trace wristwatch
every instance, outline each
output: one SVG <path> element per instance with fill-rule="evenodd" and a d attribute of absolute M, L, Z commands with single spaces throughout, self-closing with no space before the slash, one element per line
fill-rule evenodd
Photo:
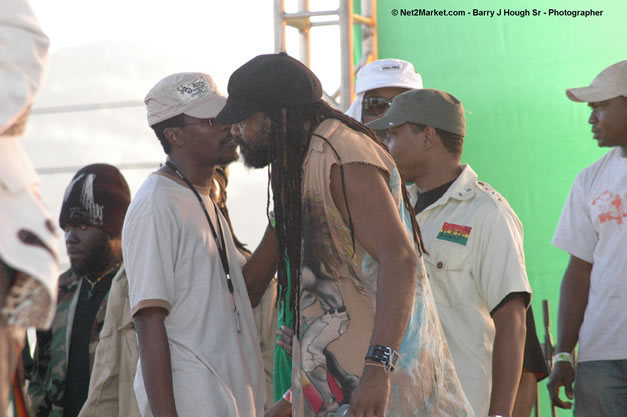
<path fill-rule="evenodd" d="M 572 354 L 568 352 L 559 352 L 554 355 L 553 359 L 553 363 L 562 362 L 566 362 L 570 363 L 574 368 L 574 359 Z"/>
<path fill-rule="evenodd" d="M 398 352 L 391 348 L 386 346 L 380 345 L 371 345 L 368 350 L 365 359 L 370 361 L 377 362 L 382 365 L 386 373 L 392 372 L 396 366 L 399 356 Z"/>

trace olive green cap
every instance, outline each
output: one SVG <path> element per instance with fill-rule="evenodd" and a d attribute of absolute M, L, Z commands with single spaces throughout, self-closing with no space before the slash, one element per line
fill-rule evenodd
<path fill-rule="evenodd" d="M 367 124 L 367 126 L 375 130 L 386 130 L 409 122 L 419 124 L 432 126 L 465 137 L 465 118 L 463 105 L 457 98 L 443 91 L 432 89 L 418 89 L 404 92 L 394 98 L 386 115 L 379 119 Z"/>

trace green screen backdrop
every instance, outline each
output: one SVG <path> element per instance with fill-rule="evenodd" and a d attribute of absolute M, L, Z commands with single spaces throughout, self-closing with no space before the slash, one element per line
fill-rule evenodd
<path fill-rule="evenodd" d="M 557 328 L 556 322 L 560 282 L 568 260 L 567 254 L 551 245 L 551 240 L 565 200 L 577 173 L 601 157 L 608 150 L 598 148 L 587 123 L 589 110 L 586 104 L 570 102 L 565 95 L 565 88 L 588 85 L 602 69 L 627 57 L 627 2 L 623 0 L 591 1 L 572 0 L 530 1 L 379 0 L 377 5 L 379 58 L 399 58 L 411 61 L 422 76 L 425 87 L 445 90 L 461 100 L 466 110 L 467 132 L 462 160 L 473 167 L 481 179 L 491 184 L 505 196 L 524 225 L 526 266 L 534 294 L 532 300 L 539 337 L 543 342 L 542 299 L 550 301 L 552 334 L 555 342 Z M 466 16 L 402 16 L 402 8 L 413 14 L 414 9 L 464 11 Z M 603 11 L 601 16 L 582 17 L 548 15 L 551 8 L 561 11 L 588 10 Z M 540 386 L 541 416 L 550 416 L 548 393 L 544 381 Z M 473 16 L 473 9 L 495 12 L 495 16 Z M 502 15 L 505 8 L 520 13 L 508 16 Z M 559 411 L 557 416 L 571 416 L 572 411 Z M 529 16 L 519 16 L 527 9 Z M 535 8 L 540 15 L 532 15 Z"/>

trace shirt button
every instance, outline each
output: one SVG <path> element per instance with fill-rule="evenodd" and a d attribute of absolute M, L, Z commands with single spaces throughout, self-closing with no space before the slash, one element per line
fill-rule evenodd
<path fill-rule="evenodd" d="M 436 265 L 438 269 L 442 269 L 443 265 L 443 262 L 442 261 L 438 261 Z"/>

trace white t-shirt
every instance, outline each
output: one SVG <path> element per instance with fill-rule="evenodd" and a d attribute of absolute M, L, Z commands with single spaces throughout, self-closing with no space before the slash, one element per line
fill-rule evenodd
<path fill-rule="evenodd" d="M 593 264 L 588 301 L 582 325 L 579 331 L 579 354 L 578 361 L 609 360 L 627 359 L 627 210 L 625 206 L 627 202 L 627 158 L 622 156 L 620 147 L 616 147 L 599 160 L 578 174 L 566 202 L 553 239 L 553 245 L 585 261 Z"/>
<path fill-rule="evenodd" d="M 438 312 L 462 387 L 477 416 L 488 416 L 492 385 L 492 359 L 495 328 L 490 312 L 511 292 L 531 292 L 527 277 L 524 258 L 522 225 L 505 199 L 489 185 L 477 180 L 477 176 L 470 166 L 464 164 L 462 172 L 441 198 L 417 215 L 426 249 L 425 263 Z M 408 188 L 414 205 L 416 201 L 416 189 L 414 185 Z"/>
<path fill-rule="evenodd" d="M 171 356 L 175 402 L 179 417 L 205 415 L 250 417 L 263 415 L 264 393 L 263 370 L 255 324 L 243 277 L 229 229 L 221 214 L 220 221 L 224 232 L 235 299 L 240 314 L 241 334 L 237 331 L 232 301 L 216 244 L 200 204 L 190 189 L 173 178 L 153 174 L 147 178 L 132 201 L 125 219 L 122 235 L 122 246 L 129 284 L 130 303 L 133 314 L 143 308 L 153 306 L 164 307 L 168 312 L 165 322 Z M 135 381 L 135 389 L 142 416 L 152 416 L 145 391 L 140 360 Z M 208 195 L 201 194 L 214 225 L 216 221 L 214 207 Z"/>

